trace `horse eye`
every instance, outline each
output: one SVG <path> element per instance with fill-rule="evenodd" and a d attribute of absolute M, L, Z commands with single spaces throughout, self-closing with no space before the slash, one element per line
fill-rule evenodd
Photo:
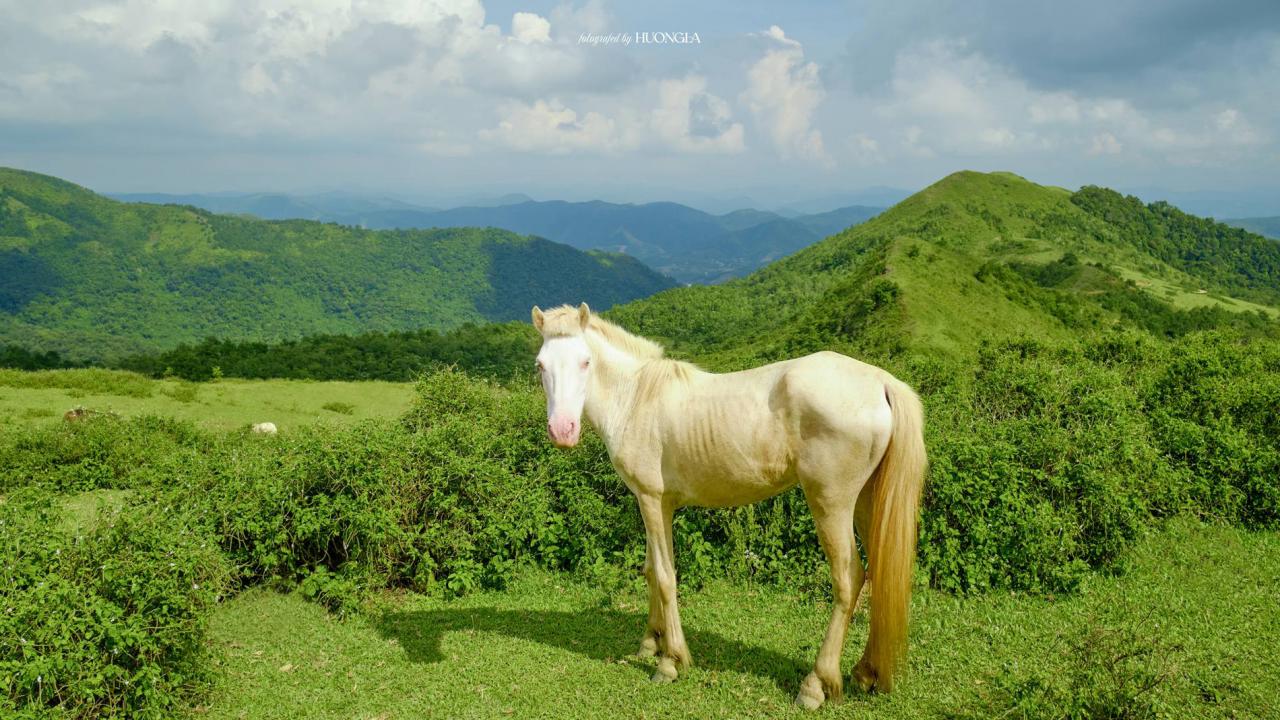
<path fill-rule="evenodd" d="M 580 366 L 584 369 L 588 368 L 590 364 L 590 360 L 589 359 L 587 360 L 583 360 Z"/>

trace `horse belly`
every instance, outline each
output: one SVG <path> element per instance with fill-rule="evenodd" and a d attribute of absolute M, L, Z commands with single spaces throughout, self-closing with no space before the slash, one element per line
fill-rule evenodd
<path fill-rule="evenodd" d="M 778 494 L 796 484 L 793 458 L 785 433 L 759 432 L 747 437 L 722 436 L 697 448 L 667 454 L 664 458 L 665 489 L 667 494 L 679 500 L 681 504 L 705 507 L 733 507 L 758 502 Z"/>

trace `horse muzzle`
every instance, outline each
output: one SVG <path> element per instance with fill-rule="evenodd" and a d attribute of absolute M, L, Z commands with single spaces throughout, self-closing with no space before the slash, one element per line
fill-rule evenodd
<path fill-rule="evenodd" d="M 548 433 L 554 445 L 560 448 L 571 448 L 579 444 L 581 425 L 576 419 L 560 417 L 553 417 L 548 422 Z"/>

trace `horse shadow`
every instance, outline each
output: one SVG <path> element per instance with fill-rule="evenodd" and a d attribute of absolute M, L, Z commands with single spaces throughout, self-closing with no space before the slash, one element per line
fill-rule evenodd
<path fill-rule="evenodd" d="M 631 657 L 639 645 L 640 635 L 647 621 L 647 615 L 622 612 L 614 609 L 590 608 L 575 611 L 507 610 L 490 607 L 386 612 L 373 625 L 384 638 L 396 640 L 413 663 L 436 663 L 447 659 L 441 648 L 442 637 L 448 633 L 488 632 L 535 642 L 569 651 L 595 660 L 610 661 Z M 686 628 L 686 638 L 694 657 L 696 667 L 705 670 L 747 673 L 769 680 L 785 693 L 794 693 L 809 668 L 796 658 L 758 647 L 709 631 Z M 648 662 L 637 661 L 629 665 L 646 676 L 653 671 Z"/>

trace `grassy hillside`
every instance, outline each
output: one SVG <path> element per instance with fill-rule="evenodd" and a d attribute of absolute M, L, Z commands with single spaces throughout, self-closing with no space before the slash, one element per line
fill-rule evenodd
<path fill-rule="evenodd" d="M 1166 205 L 1147 206 L 1104 189 L 1086 188 L 1078 192 L 1036 185 L 1011 173 L 954 173 L 878 216 L 744 278 L 714 287 L 677 288 L 615 309 L 610 315 L 629 328 L 669 342 L 678 353 L 697 358 L 712 367 L 739 367 L 825 347 L 882 355 L 914 351 L 970 354 L 982 341 L 1030 335 L 1045 339 L 1069 339 L 1086 330 L 1126 326 L 1194 327 L 1257 321 L 1256 313 L 1274 315 L 1280 286 L 1280 246 L 1226 226 L 1179 213 Z M 1044 279 L 1035 270 L 1066 259 L 1076 263 L 1067 276 Z"/>
<path fill-rule="evenodd" d="M 216 215 L 189 207 L 119 203 L 58 179 L 0 168 L 0 334 L 12 343 L 77 357 L 108 357 L 141 350 L 163 349 L 212 335 L 226 339 L 278 340 L 312 334 L 451 327 L 470 321 L 524 319 L 531 304 L 586 300 L 602 308 L 670 287 L 672 282 L 626 255 L 585 253 L 563 245 L 493 229 L 379 232 L 307 221 L 268 222 L 245 217 Z"/>

